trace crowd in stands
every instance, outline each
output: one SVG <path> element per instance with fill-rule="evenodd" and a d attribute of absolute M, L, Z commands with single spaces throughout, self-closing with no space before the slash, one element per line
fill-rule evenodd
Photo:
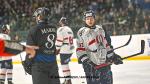
<path fill-rule="evenodd" d="M 33 13 L 37 7 L 47 7 L 51 10 L 50 15 L 50 23 L 55 24 L 58 26 L 58 20 L 59 20 L 61 16 L 65 16 L 69 18 L 69 23 L 75 34 L 78 30 L 78 29 L 84 25 L 82 18 L 83 12 L 86 10 L 91 9 L 96 13 L 97 17 L 96 16 L 97 24 L 103 24 L 104 28 L 108 31 L 110 35 L 118 35 L 137 34 L 143 34 L 150 33 L 150 0 L 1 0 L 0 3 L 0 25 L 6 24 L 7 23 L 11 25 L 12 31 L 18 32 L 16 33 L 24 36 L 20 36 L 22 37 L 26 36 L 28 31 L 35 23 L 34 19 L 32 17 Z M 148 5 L 148 6 L 145 5 L 149 4 Z"/>

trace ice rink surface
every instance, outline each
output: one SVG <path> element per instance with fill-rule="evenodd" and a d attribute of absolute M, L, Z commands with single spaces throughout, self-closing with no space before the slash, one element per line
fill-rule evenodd
<path fill-rule="evenodd" d="M 112 84 L 150 84 L 150 60 L 148 61 L 124 61 L 124 64 L 120 65 L 112 65 L 112 69 L 113 73 L 114 83 Z M 32 79 L 30 75 L 25 75 L 25 73 L 22 66 L 20 65 L 22 64 L 15 64 L 14 67 L 13 73 L 14 72 L 13 76 L 13 80 L 14 84 L 32 84 Z M 72 78 L 72 80 L 73 84 L 86 84 L 86 82 L 85 78 L 80 78 L 80 76 L 84 76 L 84 74 L 83 69 L 81 64 L 77 64 L 77 62 L 72 62 L 69 64 L 71 68 L 71 73 L 73 77 L 74 77 L 76 78 Z M 59 71 L 61 77 L 62 75 L 62 73 L 60 65 L 59 66 Z M 63 82 L 63 78 L 62 77 L 61 82 Z"/>

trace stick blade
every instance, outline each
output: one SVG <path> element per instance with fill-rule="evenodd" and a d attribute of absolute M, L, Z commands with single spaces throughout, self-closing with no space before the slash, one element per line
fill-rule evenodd
<path fill-rule="evenodd" d="M 141 54 L 145 53 L 144 52 L 145 46 L 145 41 L 143 40 L 141 40 Z"/>
<path fill-rule="evenodd" d="M 145 45 L 145 41 L 143 40 L 141 40 L 141 51 L 138 53 L 125 57 L 122 58 L 122 60 L 133 57 L 137 56 L 144 53 Z"/>

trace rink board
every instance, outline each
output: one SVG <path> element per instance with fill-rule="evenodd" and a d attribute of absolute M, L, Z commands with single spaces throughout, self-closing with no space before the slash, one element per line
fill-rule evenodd
<path fill-rule="evenodd" d="M 126 46 L 117 50 L 115 50 L 115 53 L 119 54 L 122 58 L 123 57 L 134 54 L 140 52 L 141 46 L 140 44 L 141 40 L 145 40 L 145 49 L 144 53 L 138 56 L 128 59 L 126 60 L 150 60 L 150 34 L 139 34 L 135 35 L 132 35 L 132 38 L 130 43 L 128 43 L 130 44 Z M 111 36 L 112 42 L 113 47 L 115 48 L 124 44 L 127 42 L 130 36 L 128 35 L 123 35 L 121 36 Z M 24 59 L 25 55 L 24 51 L 23 53 L 22 53 L 18 55 L 13 57 L 13 62 L 16 64 L 20 64 L 21 62 L 20 56 L 21 54 L 22 59 Z M 78 62 L 75 50 L 76 48 L 76 39 L 74 39 L 74 43 L 75 47 L 73 55 L 72 54 L 71 61 L 74 62 Z M 60 58 L 59 60 L 59 55 L 57 58 L 58 62 L 59 62 Z M 24 42 L 23 44 L 25 44 Z"/>

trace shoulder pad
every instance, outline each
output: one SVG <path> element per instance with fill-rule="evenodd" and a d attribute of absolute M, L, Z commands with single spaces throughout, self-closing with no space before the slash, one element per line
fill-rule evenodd
<path fill-rule="evenodd" d="M 98 28 L 103 30 L 102 25 L 96 25 L 96 28 Z"/>
<path fill-rule="evenodd" d="M 82 35 L 85 31 L 86 27 L 81 27 L 83 28 L 80 28 L 77 34 L 81 36 L 82 36 Z"/>
<path fill-rule="evenodd" d="M 63 27 L 59 27 L 58 30 L 58 32 L 61 32 L 64 28 Z"/>

